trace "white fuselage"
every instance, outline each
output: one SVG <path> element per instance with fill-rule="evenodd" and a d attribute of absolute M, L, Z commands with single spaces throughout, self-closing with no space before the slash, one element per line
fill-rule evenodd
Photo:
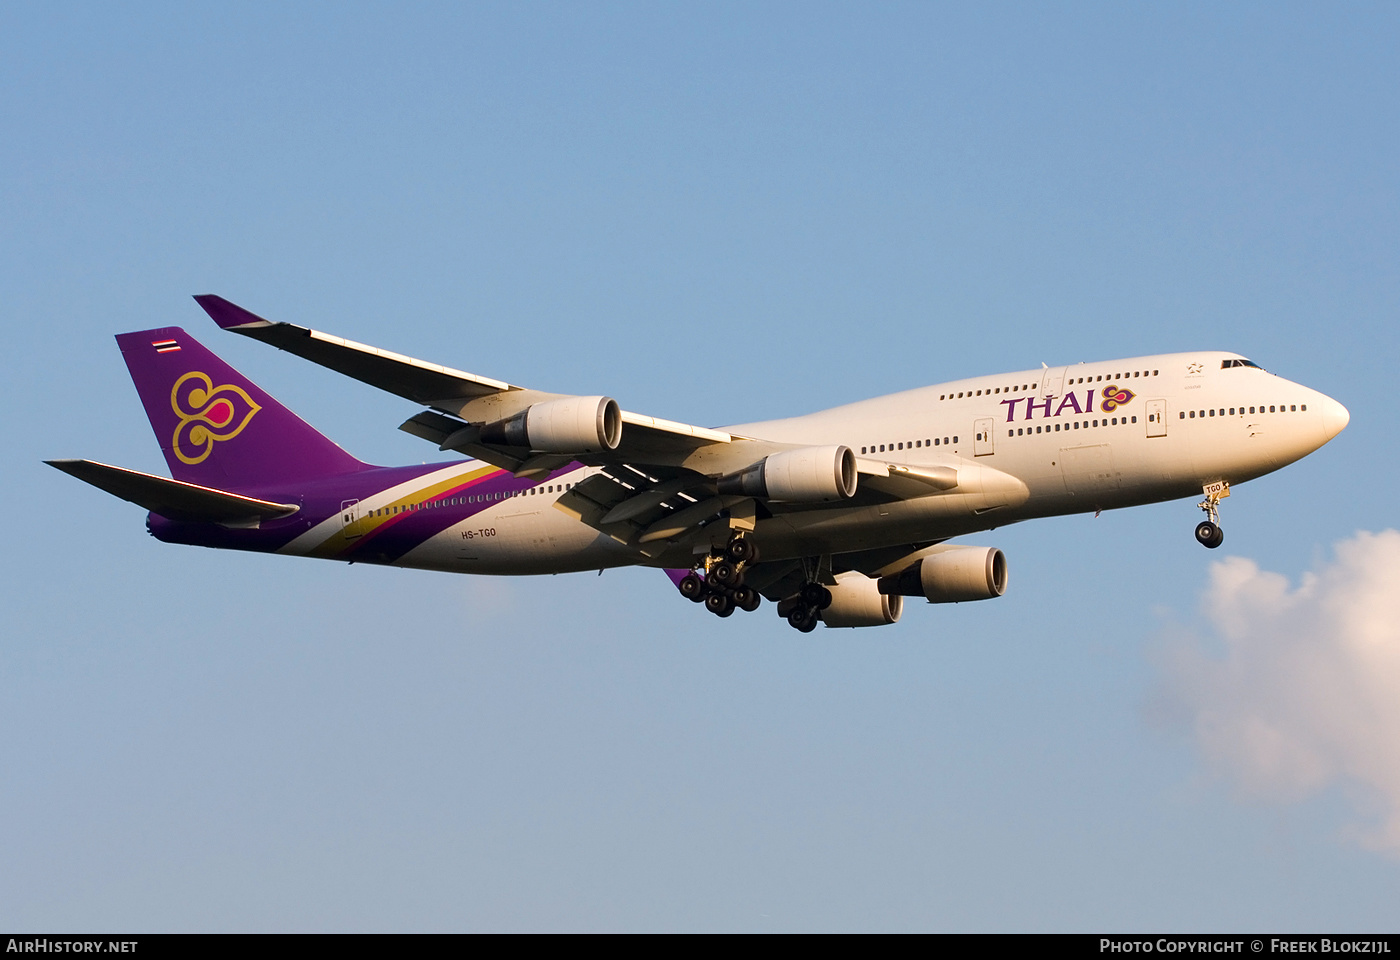
<path fill-rule="evenodd" d="M 918 468 L 955 467 L 960 477 L 958 488 L 875 505 L 822 504 L 760 520 L 755 533 L 765 559 L 840 553 L 937 541 L 1031 518 L 1122 507 L 1198 495 L 1205 484 L 1223 480 L 1236 485 L 1282 467 L 1314 451 L 1338 433 L 1349 420 L 1345 407 L 1323 394 L 1250 365 L 1235 353 L 1203 352 L 1151 356 L 979 377 L 906 391 L 798 417 L 726 427 L 734 435 L 798 445 L 846 444 L 863 460 Z M 647 562 L 659 566 L 688 566 L 692 549 L 688 546 L 642 561 L 636 553 L 552 506 L 565 489 L 595 471 L 583 467 L 544 490 L 509 496 L 407 552 L 399 565 L 476 573 L 550 573 Z M 330 522 L 286 546 L 285 553 L 315 553 L 317 542 L 335 534 Z M 455 470 L 465 474 L 487 465 L 469 461 L 421 479 L 425 487 Z M 402 500 L 403 490 L 384 493 Z"/>

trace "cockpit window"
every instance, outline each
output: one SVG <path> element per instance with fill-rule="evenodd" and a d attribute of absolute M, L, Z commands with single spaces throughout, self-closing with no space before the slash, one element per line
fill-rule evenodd
<path fill-rule="evenodd" d="M 1234 367 L 1249 367 L 1257 369 L 1264 369 L 1249 359 L 1228 359 L 1222 361 L 1221 369 L 1226 369 Z"/>

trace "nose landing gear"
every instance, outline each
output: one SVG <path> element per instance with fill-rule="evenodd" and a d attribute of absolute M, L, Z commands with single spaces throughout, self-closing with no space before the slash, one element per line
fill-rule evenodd
<path fill-rule="evenodd" d="M 703 603 L 709 611 L 722 618 L 730 616 L 736 608 L 748 612 L 756 611 L 762 602 L 762 597 L 756 590 L 744 584 L 744 576 L 747 569 L 758 560 L 758 549 L 754 543 L 737 532 L 722 550 L 706 555 L 678 584 L 679 593 L 693 602 Z"/>
<path fill-rule="evenodd" d="M 1218 511 L 1219 501 L 1229 496 L 1229 484 L 1224 480 L 1204 486 L 1205 499 L 1197 506 L 1207 513 L 1208 519 L 1198 524 L 1195 529 L 1195 536 L 1198 542 L 1210 549 L 1218 548 L 1223 542 L 1224 536 L 1219 524 L 1219 515 Z"/>

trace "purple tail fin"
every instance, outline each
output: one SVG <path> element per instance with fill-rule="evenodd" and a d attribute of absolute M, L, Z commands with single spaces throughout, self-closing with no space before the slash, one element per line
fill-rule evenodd
<path fill-rule="evenodd" d="M 366 467 L 252 383 L 180 328 L 170 327 L 117 335 L 116 339 L 174 478 L 231 492 L 358 471 Z"/>

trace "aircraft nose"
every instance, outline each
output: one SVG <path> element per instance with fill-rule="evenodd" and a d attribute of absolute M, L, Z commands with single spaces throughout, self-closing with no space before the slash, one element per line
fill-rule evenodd
<path fill-rule="evenodd" d="M 1332 439 L 1344 429 L 1349 423 L 1350 415 L 1346 407 L 1337 401 L 1329 397 L 1325 397 L 1320 404 L 1324 430 L 1327 440 Z"/>

